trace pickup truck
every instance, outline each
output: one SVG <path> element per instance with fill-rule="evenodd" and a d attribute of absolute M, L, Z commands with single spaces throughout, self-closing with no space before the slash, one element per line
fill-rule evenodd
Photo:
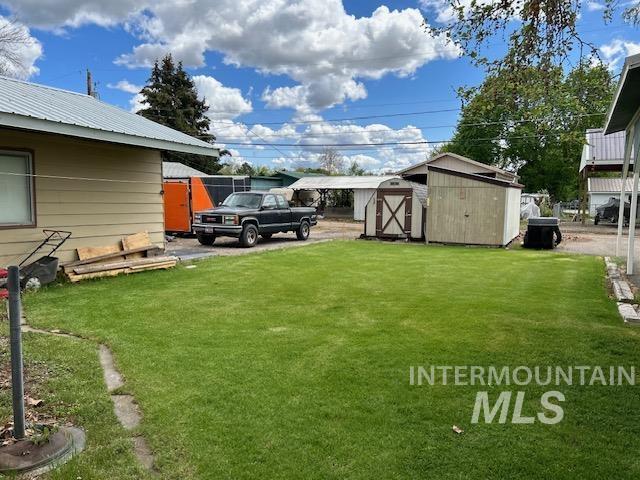
<path fill-rule="evenodd" d="M 195 213 L 194 218 L 193 229 L 199 242 L 203 245 L 213 245 L 217 236 L 222 236 L 238 238 L 242 247 L 252 247 L 257 244 L 259 235 L 266 239 L 279 232 L 295 232 L 299 240 L 305 240 L 309 237 L 311 225 L 317 225 L 317 217 L 315 208 L 305 207 L 290 207 L 284 195 L 274 193 L 250 191 L 234 193 L 228 196 L 218 207 Z"/>

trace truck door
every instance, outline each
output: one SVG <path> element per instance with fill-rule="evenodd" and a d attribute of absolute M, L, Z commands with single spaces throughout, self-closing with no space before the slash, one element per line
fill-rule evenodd
<path fill-rule="evenodd" d="M 270 194 L 264 196 L 262 203 L 259 220 L 260 222 L 260 232 L 275 232 L 279 231 L 279 211 L 275 196 L 276 195 Z"/>
<path fill-rule="evenodd" d="M 164 196 L 163 194 L 165 225 L 165 231 L 170 232 L 182 232 L 187 233 L 191 232 L 191 215 L 189 203 L 189 187 L 187 183 L 173 182 L 165 182 L 163 185 Z"/>
<path fill-rule="evenodd" d="M 281 230 L 288 230 L 291 226 L 293 219 L 292 213 L 288 203 L 286 199 L 283 195 L 276 195 L 276 200 L 278 208 L 278 221 L 281 225 Z"/>

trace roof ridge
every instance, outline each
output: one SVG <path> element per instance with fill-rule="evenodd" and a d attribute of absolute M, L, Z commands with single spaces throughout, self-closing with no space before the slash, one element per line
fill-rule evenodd
<path fill-rule="evenodd" d="M 92 98 L 95 100 L 100 101 L 99 99 L 83 93 L 77 92 L 56 87 L 39 83 L 22 80 L 11 77 L 4 75 L 0 75 L 0 80 L 4 80 L 27 85 L 39 87 L 61 92 L 77 95 L 84 97 Z"/>

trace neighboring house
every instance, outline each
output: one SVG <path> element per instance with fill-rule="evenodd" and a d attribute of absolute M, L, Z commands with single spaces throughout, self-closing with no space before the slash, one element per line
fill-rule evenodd
<path fill-rule="evenodd" d="M 427 174 L 428 167 L 432 166 L 464 173 L 479 175 L 515 183 L 518 179 L 518 175 L 491 165 L 484 164 L 457 154 L 448 152 L 439 154 L 427 160 L 411 166 L 397 172 L 397 174 L 408 180 L 419 183 L 426 184 Z"/>
<path fill-rule="evenodd" d="M 85 95 L 58 89 L 0 77 L 0 264 L 17 263 L 44 238 L 42 229 L 66 230 L 72 232 L 71 238 L 56 255 L 63 261 L 73 260 L 77 247 L 106 245 L 119 241 L 122 236 L 146 230 L 154 243 L 164 246 L 164 229 L 161 150 L 218 157 L 220 152 L 212 145 Z"/>
<path fill-rule="evenodd" d="M 589 177 L 588 182 L 589 213 L 591 217 L 595 216 L 597 207 L 608 202 L 611 197 L 619 199 L 622 186 L 622 180 L 617 178 Z M 632 186 L 632 179 L 627 177 L 625 191 L 628 193 L 625 196 L 625 201 L 630 201 L 630 193 Z"/>
<path fill-rule="evenodd" d="M 624 132 L 618 132 L 605 136 L 602 128 L 587 129 L 585 133 L 585 143 L 583 147 L 579 169 L 579 173 L 587 179 L 589 173 L 610 171 L 611 172 L 620 171 L 624 160 L 624 147 L 625 143 Z"/>

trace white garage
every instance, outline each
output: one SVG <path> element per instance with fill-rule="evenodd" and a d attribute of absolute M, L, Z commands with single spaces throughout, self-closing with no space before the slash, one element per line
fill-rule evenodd
<path fill-rule="evenodd" d="M 619 178 L 593 177 L 588 177 L 588 183 L 589 213 L 592 217 L 596 215 L 596 208 L 608 202 L 611 197 L 619 199 L 622 185 L 622 180 Z M 626 197 L 626 201 L 630 201 L 630 194 L 632 187 L 632 178 L 627 178 L 626 183 L 625 191 L 629 192 Z"/>

